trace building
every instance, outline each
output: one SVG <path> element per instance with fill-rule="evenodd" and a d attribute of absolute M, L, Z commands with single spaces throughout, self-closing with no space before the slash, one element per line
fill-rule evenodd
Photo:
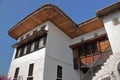
<path fill-rule="evenodd" d="M 120 36 L 119 38 L 120 32 L 120 2 L 117 2 L 113 4 L 96 12 L 96 17 L 93 18 L 79 24 L 74 23 L 67 15 L 56 6 L 51 4 L 47 4 L 38 9 L 26 17 L 9 30 L 9 35 L 13 38 L 17 40 L 17 41 L 13 46 L 15 49 L 10 67 L 9 71 L 8 76 L 11 80 L 110 80 L 114 78 L 115 80 L 119 80 L 120 78 L 120 46 L 119 48 L 120 42 Z"/>

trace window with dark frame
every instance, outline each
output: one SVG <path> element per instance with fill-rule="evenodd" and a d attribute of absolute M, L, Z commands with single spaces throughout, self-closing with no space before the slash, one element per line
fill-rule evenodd
<path fill-rule="evenodd" d="M 90 43 L 87 43 L 83 45 L 84 47 L 85 55 L 91 54 L 91 47 Z"/>
<path fill-rule="evenodd" d="M 17 80 L 19 72 L 19 68 L 20 67 L 16 68 L 14 76 L 14 79 L 12 80 Z"/>
<path fill-rule="evenodd" d="M 73 59 L 74 63 L 73 61 L 74 65 L 74 69 L 79 69 L 81 66 L 81 70 L 84 66 L 82 65 L 86 64 L 84 65 L 88 65 L 98 60 L 101 54 L 104 53 L 105 49 L 106 50 L 110 51 L 112 49 L 108 49 L 108 45 L 110 48 L 109 43 L 109 41 L 106 35 L 101 36 L 99 38 L 99 36 L 92 39 L 87 40 L 78 44 L 79 45 L 73 46 L 72 50 L 73 48 Z M 91 54 L 88 53 L 89 51 L 90 53 Z M 78 61 L 79 59 L 79 63 Z"/>
<path fill-rule="evenodd" d="M 31 45 L 30 52 L 33 52 L 35 48 L 35 42 L 31 42 Z"/>
<path fill-rule="evenodd" d="M 62 80 L 62 66 L 58 65 L 57 68 L 57 79 L 55 80 Z"/>
<path fill-rule="evenodd" d="M 45 45 L 43 44 L 44 40 L 43 42 L 44 38 L 40 38 L 42 39 L 39 39 L 39 41 L 38 45 L 39 43 L 38 47 L 39 49 L 43 47 Z"/>
<path fill-rule="evenodd" d="M 20 48 L 21 52 L 20 50 L 20 56 L 19 57 L 23 56 L 24 51 L 24 47 L 22 47 Z"/>
<path fill-rule="evenodd" d="M 30 64 L 29 67 L 28 76 L 33 76 L 33 75 L 34 63 Z"/>
<path fill-rule="evenodd" d="M 80 46 L 78 50 L 79 54 L 79 56 L 84 56 L 85 54 L 84 47 L 82 46 Z"/>
<path fill-rule="evenodd" d="M 16 53 L 15 58 L 21 57 L 32 52 L 40 49 L 44 47 L 45 47 L 46 43 L 46 41 L 47 35 L 45 35 L 37 39 L 35 39 L 35 40 L 28 43 L 17 48 L 17 49 Z"/>
<path fill-rule="evenodd" d="M 27 54 L 31 53 L 30 52 L 31 44 L 32 43 L 27 44 Z"/>
<path fill-rule="evenodd" d="M 98 50 L 97 41 L 96 42 L 92 42 L 91 45 L 92 52 L 93 54 L 97 54 Z"/>
<path fill-rule="evenodd" d="M 82 45 L 78 48 L 79 56 L 86 56 L 90 54 L 97 54 L 98 50 L 97 41 L 96 42 L 86 43 Z"/>
<path fill-rule="evenodd" d="M 16 58 L 20 57 L 21 49 L 22 48 L 17 48 L 16 54 L 15 57 Z"/>
<path fill-rule="evenodd" d="M 29 65 L 29 68 L 27 80 L 33 80 L 33 75 L 34 63 L 33 63 Z"/>
<path fill-rule="evenodd" d="M 27 45 L 24 46 L 23 55 L 25 55 L 27 54 Z"/>
<path fill-rule="evenodd" d="M 33 80 L 33 77 L 28 77 L 27 80 Z"/>

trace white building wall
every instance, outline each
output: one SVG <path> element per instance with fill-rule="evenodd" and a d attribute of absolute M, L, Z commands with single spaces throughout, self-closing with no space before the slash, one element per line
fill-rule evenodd
<path fill-rule="evenodd" d="M 97 30 L 91 32 L 75 38 L 73 39 L 70 38 L 63 32 L 52 23 L 49 21 L 48 21 L 43 24 L 30 31 L 23 35 L 24 39 L 28 33 L 32 35 L 33 31 L 37 29 L 38 30 L 39 30 L 41 26 L 45 25 L 49 28 L 48 33 L 47 39 L 46 48 L 44 48 L 29 54 L 19 58 L 15 59 L 14 58 L 16 51 L 15 49 L 13 56 L 13 57 L 10 68 L 9 72 L 8 77 L 11 77 L 13 79 L 15 71 L 15 70 L 18 66 L 20 69 L 19 76 L 23 75 L 23 80 L 26 80 L 28 76 L 28 74 L 29 64 L 34 63 L 34 69 L 33 74 L 34 80 L 56 80 L 57 76 L 57 66 L 59 65 L 63 67 L 63 80 L 72 80 L 77 79 L 75 80 L 80 80 L 80 75 L 79 70 L 74 70 L 73 65 L 73 54 L 72 49 L 69 48 L 70 45 L 80 42 L 81 39 L 88 40 L 86 39 L 94 38 L 94 34 L 98 33 L 96 34 L 100 35 L 106 33 L 105 29 L 103 28 L 101 28 Z M 18 42 L 20 39 L 19 37 Z"/>
<path fill-rule="evenodd" d="M 18 76 L 23 76 L 23 80 L 27 80 L 28 75 L 29 67 L 30 64 L 34 63 L 33 78 L 35 80 L 43 80 L 43 75 L 44 67 L 45 53 L 46 48 L 43 48 L 39 50 L 24 56 L 19 58 L 13 59 L 11 63 L 8 75 L 8 77 L 11 77 L 11 80 L 14 78 L 15 70 L 18 66 L 20 69 L 19 68 L 19 72 Z"/>
<path fill-rule="evenodd" d="M 117 78 L 114 80 L 119 80 L 120 78 L 120 74 L 119 76 L 120 73 L 118 71 L 117 66 L 120 60 L 120 55 L 119 57 L 120 51 L 120 45 L 119 47 L 120 43 L 120 24 L 116 25 L 113 24 L 113 19 L 118 18 L 119 18 L 120 21 L 120 11 L 117 11 L 115 12 L 105 16 L 103 19 L 104 24 L 105 28 L 106 31 L 110 42 L 111 48 L 113 52 L 113 56 L 112 54 L 109 59 L 105 62 L 103 67 L 102 68 L 97 74 L 97 76 L 96 76 L 92 79 L 94 80 L 98 79 L 98 77 L 98 76 L 100 76 L 106 73 L 108 73 L 111 78 L 113 77 Z M 104 78 L 103 77 L 99 77 L 100 78 Z M 113 73 L 113 74 L 110 73 L 114 72 Z M 102 80 L 100 79 L 98 80 Z"/>
<path fill-rule="evenodd" d="M 50 22 L 47 24 L 49 25 L 48 28 L 49 26 L 48 36 L 46 48 L 45 63 L 44 78 L 44 80 L 56 80 L 57 76 L 57 65 L 59 65 L 63 67 L 63 78 L 61 79 L 66 80 L 72 80 L 77 79 L 75 80 L 80 80 L 80 75 L 78 71 L 76 70 L 74 70 L 73 65 L 73 55 L 72 51 L 69 47 L 70 43 L 71 43 L 71 39 L 63 32 L 59 29 L 53 24 Z"/>
<path fill-rule="evenodd" d="M 44 68 L 45 54 L 46 48 L 42 48 L 42 49 L 36 51 L 28 54 L 26 55 L 15 59 L 16 52 L 16 48 L 14 51 L 12 59 L 9 70 L 8 75 L 9 78 L 10 76 L 12 80 L 13 79 L 15 72 L 15 70 L 18 66 L 20 68 L 19 71 L 19 75 L 17 76 L 21 76 L 22 75 L 23 76 L 23 80 L 26 80 L 28 76 L 29 65 L 33 63 L 34 63 L 34 67 L 33 74 L 34 80 L 43 80 L 43 74 Z M 31 30 L 20 37 L 19 37 L 17 42 L 19 42 L 21 37 L 23 37 L 25 40 L 26 36 L 26 35 L 30 34 L 31 35 L 34 33 L 32 32 L 36 30 L 39 31 L 40 30 L 42 26 L 46 25 L 46 29 L 47 27 L 46 23 L 44 23 L 41 25 L 40 25 L 37 27 Z"/>
<path fill-rule="evenodd" d="M 115 18 L 119 18 L 120 20 L 120 11 L 116 12 L 106 16 L 106 18 L 105 16 L 103 20 L 105 27 L 106 31 L 108 35 L 109 40 L 112 48 L 113 53 L 120 53 L 120 24 L 118 25 L 113 25 L 112 19 L 113 20 Z"/>

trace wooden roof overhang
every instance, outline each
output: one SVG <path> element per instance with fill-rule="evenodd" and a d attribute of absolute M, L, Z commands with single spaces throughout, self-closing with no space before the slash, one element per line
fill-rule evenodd
<path fill-rule="evenodd" d="M 25 33 L 29 31 L 30 30 L 31 30 L 37 26 L 38 26 L 45 22 L 49 20 L 50 21 L 53 23 L 60 29 L 65 33 L 71 38 L 75 38 L 76 37 L 84 34 L 95 30 L 104 26 L 102 22 L 99 18 L 96 17 L 88 20 L 79 24 L 80 25 L 77 25 L 62 11 L 57 7 L 53 5 L 49 4 L 47 4 L 43 6 L 32 13 L 26 17 L 21 21 L 9 30 L 8 33 L 10 36 L 16 39 L 17 39 Z"/>
<path fill-rule="evenodd" d="M 75 31 L 76 33 L 75 37 L 81 35 L 85 34 L 100 28 L 105 26 L 104 25 L 102 21 L 103 20 L 98 19 L 100 18 L 95 17 L 93 18 L 79 24 Z"/>
<path fill-rule="evenodd" d="M 102 9 L 96 12 L 96 15 L 99 17 L 103 17 L 118 10 L 120 10 L 120 1 L 119 1 L 111 5 L 109 5 L 109 6 Z"/>
<path fill-rule="evenodd" d="M 12 28 L 8 31 L 9 35 L 14 38 L 17 39 L 19 38 L 17 37 L 19 37 L 30 30 L 49 20 L 50 21 L 53 23 L 60 29 L 70 37 L 71 37 L 73 36 L 69 35 L 70 33 L 74 32 L 74 27 L 76 27 L 76 24 L 66 15 L 57 7 L 53 5 L 49 4 L 47 4 L 43 6 L 32 13 L 26 17 Z"/>

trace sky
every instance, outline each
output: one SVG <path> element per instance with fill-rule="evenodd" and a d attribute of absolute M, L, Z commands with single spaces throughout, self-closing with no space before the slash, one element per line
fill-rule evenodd
<path fill-rule="evenodd" d="M 39 8 L 40 6 L 45 4 L 47 3 L 51 3 L 57 6 L 63 11 L 77 24 L 78 24 L 82 22 L 95 16 L 95 12 L 113 3 L 119 1 L 117 0 L 0 0 L 0 75 L 7 75 L 10 65 L 11 59 L 12 61 L 12 56 L 14 51 L 14 47 L 13 49 L 12 46 L 15 42 L 16 44 L 16 40 L 12 38 L 8 35 L 8 30 L 11 28 L 21 20 L 32 12 Z"/>

